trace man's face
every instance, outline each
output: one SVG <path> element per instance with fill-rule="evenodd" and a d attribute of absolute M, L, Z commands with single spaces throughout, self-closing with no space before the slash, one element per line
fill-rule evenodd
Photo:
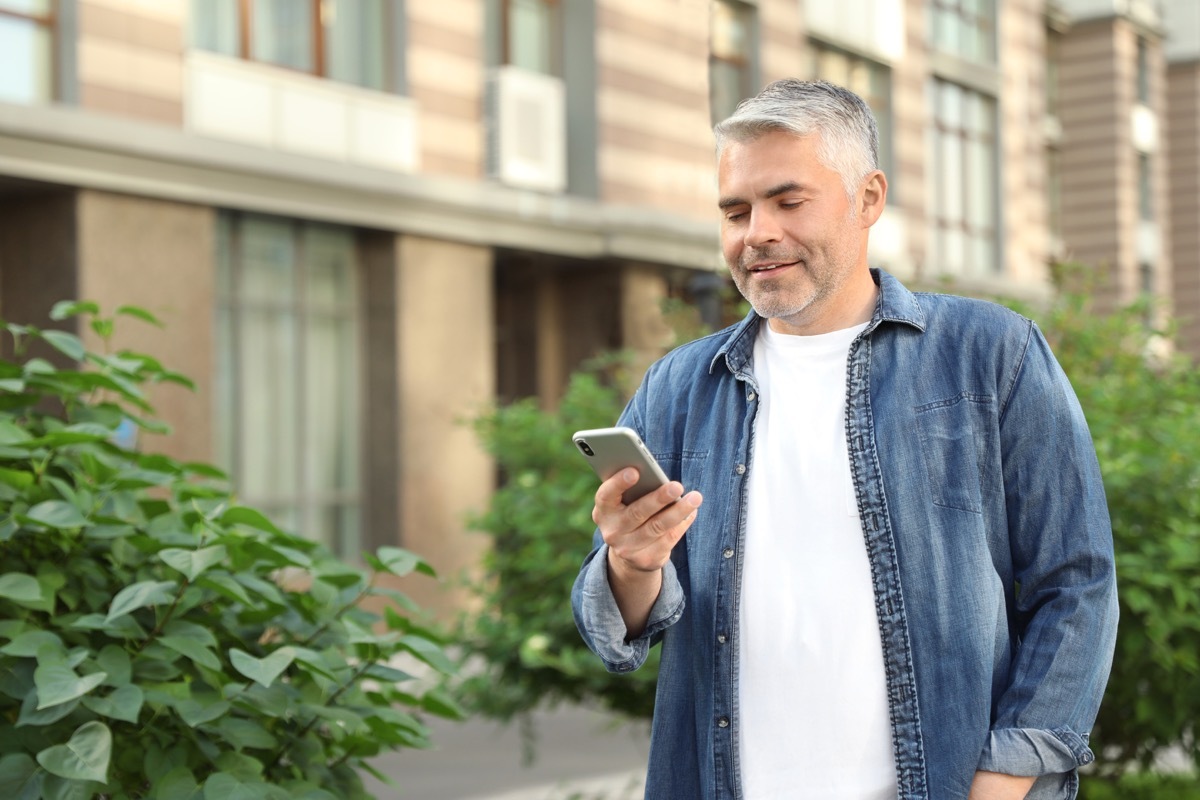
<path fill-rule="evenodd" d="M 866 231 L 875 218 L 863 219 L 847 195 L 841 177 L 818 160 L 816 135 L 801 137 L 775 130 L 748 141 L 727 143 L 721 154 L 718 167 L 723 255 L 738 289 L 760 315 L 769 319 L 774 330 L 802 334 L 822 333 L 858 324 L 863 304 L 874 300 L 874 288 L 866 263 Z M 856 205 L 863 193 L 861 189 L 855 196 Z"/>

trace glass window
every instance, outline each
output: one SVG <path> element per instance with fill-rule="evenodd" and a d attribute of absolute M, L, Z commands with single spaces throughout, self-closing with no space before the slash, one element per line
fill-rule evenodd
<path fill-rule="evenodd" d="M 997 201 L 996 105 L 993 98 L 946 81 L 935 79 L 929 83 L 929 106 L 935 115 L 927 137 L 927 162 L 930 168 L 929 241 L 929 263 L 934 274 L 979 275 L 993 273 L 999 269 L 997 240 L 998 218 Z"/>
<path fill-rule="evenodd" d="M 3 56 L 3 67 L 0 71 L 0 101 L 26 104 L 50 102 L 54 97 L 53 36 L 54 20 L 54 6 L 52 0 L 0 0 L 0 52 Z"/>
<path fill-rule="evenodd" d="M 503 13 L 505 30 L 504 53 L 504 63 L 545 74 L 556 75 L 561 73 L 560 52 L 561 28 L 559 3 L 555 0 L 505 0 Z"/>
<path fill-rule="evenodd" d="M 931 0 L 929 7 L 931 38 L 935 50 L 975 62 L 991 64 L 996 63 L 996 0 Z"/>
<path fill-rule="evenodd" d="M 717 0 L 711 7 L 710 101 L 713 123 L 724 120 L 734 112 L 738 103 L 755 92 L 751 58 L 755 20 L 752 7 L 735 0 Z"/>
<path fill-rule="evenodd" d="M 1150 156 L 1140 152 L 1137 157 L 1138 177 L 1138 189 L 1139 219 L 1146 221 L 1154 221 L 1154 212 L 1152 162 Z"/>
<path fill-rule="evenodd" d="M 356 554 L 359 544 L 361 431 L 359 419 L 358 260 L 355 234 L 349 229 L 262 216 L 222 213 L 218 227 L 217 380 L 217 453 L 246 502 L 266 511 L 283 527 L 324 542 L 343 555 Z"/>
<path fill-rule="evenodd" d="M 197 48 L 249 60 L 259 61 L 381 91 L 391 89 L 389 77 L 392 0 L 191 0 L 191 42 Z"/>
<path fill-rule="evenodd" d="M 810 40 L 810 53 L 809 74 L 812 78 L 823 79 L 847 88 L 859 95 L 868 103 L 875 117 L 879 135 L 879 166 L 889 177 L 889 196 L 895 196 L 895 187 L 892 166 L 892 138 L 891 75 L 890 70 L 880 63 L 851 54 L 816 40 Z"/>
<path fill-rule="evenodd" d="M 1146 39 L 1139 36 L 1136 43 L 1136 87 L 1137 101 L 1145 106 L 1150 104 L 1150 73 L 1148 45 Z"/>

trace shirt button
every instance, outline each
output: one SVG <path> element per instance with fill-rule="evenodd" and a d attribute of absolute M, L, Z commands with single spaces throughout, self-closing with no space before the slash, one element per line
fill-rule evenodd
<path fill-rule="evenodd" d="M 728 559 L 732 557 L 735 551 L 731 548 L 725 548 L 723 552 L 723 558 Z"/>
<path fill-rule="evenodd" d="M 718 643 L 723 644 L 727 642 L 727 636 L 723 633 L 717 636 Z"/>
<path fill-rule="evenodd" d="M 754 392 L 750 392 L 747 396 L 748 403 L 749 402 L 754 402 L 756 398 L 756 394 Z"/>
<path fill-rule="evenodd" d="M 729 721 L 727 717 L 720 717 L 717 722 L 719 728 L 727 728 L 729 725 Z"/>
<path fill-rule="evenodd" d="M 738 475 L 742 475 L 746 472 L 746 468 L 744 464 L 738 464 L 735 469 L 735 471 Z"/>

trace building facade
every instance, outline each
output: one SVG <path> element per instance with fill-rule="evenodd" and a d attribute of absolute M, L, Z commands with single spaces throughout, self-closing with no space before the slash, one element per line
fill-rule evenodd
<path fill-rule="evenodd" d="M 363 548 L 396 543 L 422 553 L 450 579 L 475 564 L 486 543 L 466 525 L 494 488 L 494 468 L 462 421 L 494 401 L 534 395 L 552 407 L 573 367 L 599 351 L 627 347 L 648 363 L 667 341 L 659 303 L 668 295 L 700 300 L 720 271 L 711 123 L 764 83 L 785 76 L 826 77 L 866 96 L 880 121 L 891 203 L 872 236 L 872 261 L 911 282 L 1038 299 L 1049 295 L 1048 261 L 1073 258 L 1104 272 L 1104 302 L 1116 303 L 1146 292 L 1174 301 L 1188 347 L 1200 349 L 1200 23 L 1193 0 L 843 0 L 0 0 L 0 317 L 43 325 L 54 301 L 71 298 L 144 306 L 166 322 L 164 332 L 124 323 L 117 339 L 198 380 L 195 394 L 164 386 L 153 399 L 174 433 L 148 446 L 227 467 L 245 501 L 352 557 Z M 416 587 L 418 597 L 438 609 L 461 603 L 461 593 Z"/>

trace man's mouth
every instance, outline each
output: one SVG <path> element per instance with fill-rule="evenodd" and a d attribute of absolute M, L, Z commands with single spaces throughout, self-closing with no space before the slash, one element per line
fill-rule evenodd
<path fill-rule="evenodd" d="M 782 268 L 793 266 L 799 262 L 761 262 L 748 266 L 747 271 L 753 273 L 759 273 L 768 272 Z"/>

